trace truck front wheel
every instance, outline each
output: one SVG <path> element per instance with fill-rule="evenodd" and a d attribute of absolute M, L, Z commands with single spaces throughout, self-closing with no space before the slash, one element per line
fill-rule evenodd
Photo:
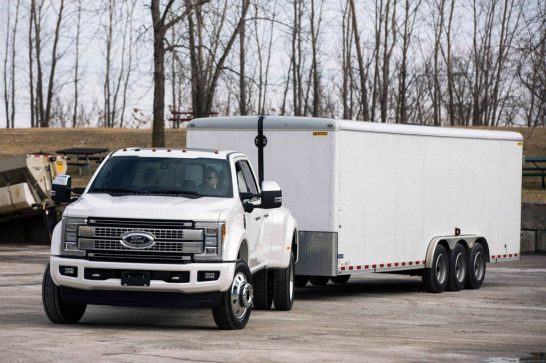
<path fill-rule="evenodd" d="M 442 245 L 438 244 L 435 249 L 431 268 L 425 268 L 422 277 L 424 286 L 427 291 L 434 293 L 439 293 L 445 290 L 447 284 L 449 272 L 449 257 L 446 248 Z"/>
<path fill-rule="evenodd" d="M 295 254 L 291 253 L 289 265 L 287 268 L 281 269 L 276 269 L 274 272 L 274 304 L 276 310 L 282 310 L 286 311 L 291 310 L 293 304 L 294 296 L 294 284 L 295 280 L 294 261 L 294 255 Z"/>
<path fill-rule="evenodd" d="M 222 294 L 220 302 L 218 306 L 212 308 L 213 317 L 218 328 L 225 330 L 230 330 L 241 329 L 245 327 L 250 317 L 253 300 L 253 289 L 250 282 L 252 277 L 249 269 L 247 265 L 244 261 L 238 261 L 236 265 L 234 277 L 230 289 Z"/>
<path fill-rule="evenodd" d="M 42 299 L 45 312 L 50 321 L 57 324 L 67 324 L 76 323 L 81 319 L 85 312 L 86 308 L 86 304 L 79 304 L 67 303 L 63 300 L 60 288 L 54 284 L 50 274 L 50 267 L 49 263 L 44 273 L 42 285 Z"/>

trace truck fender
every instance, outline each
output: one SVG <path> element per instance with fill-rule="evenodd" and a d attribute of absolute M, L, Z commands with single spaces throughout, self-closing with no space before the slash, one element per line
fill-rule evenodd
<path fill-rule="evenodd" d="M 461 243 L 467 250 L 471 250 L 476 242 L 483 244 L 486 250 L 487 258 L 487 262 L 490 262 L 490 257 L 488 251 L 488 246 L 485 238 L 481 236 L 475 235 L 462 235 L 456 236 L 450 235 L 452 236 L 441 236 L 433 237 L 430 241 L 428 245 L 425 262 L 425 268 L 430 268 L 433 263 L 433 258 L 435 249 L 438 244 L 443 244 L 449 251 L 456 247 L 456 243 Z"/>
<path fill-rule="evenodd" d="M 58 222 L 54 228 L 52 235 L 50 252 L 52 256 L 59 256 L 61 253 L 61 246 L 62 226 L 62 222 Z"/>
<path fill-rule="evenodd" d="M 225 241 L 223 241 L 223 260 L 228 261 L 234 261 L 238 259 L 238 255 L 241 248 L 243 246 L 243 253 L 246 253 L 246 256 L 241 256 L 241 259 L 245 260 L 248 264 L 248 245 L 246 245 L 246 251 L 243 245 L 246 244 L 247 236 L 245 230 L 241 228 L 238 224 L 228 226 L 227 232 L 227 237 Z"/>
<path fill-rule="evenodd" d="M 268 228 L 270 232 L 271 250 L 269 267 L 274 268 L 285 268 L 289 266 L 291 253 L 294 252 L 294 257 L 297 261 L 298 255 L 298 242 L 297 223 L 295 219 L 286 208 L 281 207 L 266 211 L 267 217 Z"/>

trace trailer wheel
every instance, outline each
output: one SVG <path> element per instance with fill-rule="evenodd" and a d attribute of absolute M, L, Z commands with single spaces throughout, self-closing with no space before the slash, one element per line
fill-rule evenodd
<path fill-rule="evenodd" d="M 463 289 L 465 285 L 467 273 L 467 253 L 464 247 L 459 242 L 451 252 L 450 256 L 449 277 L 447 285 L 447 290 L 452 291 L 459 291 Z"/>
<path fill-rule="evenodd" d="M 425 268 L 423 274 L 422 278 L 425 289 L 430 292 L 435 293 L 439 293 L 445 290 L 447 284 L 449 272 L 449 257 L 448 253 L 446 249 L 443 245 L 438 244 L 436 247 L 433 258 L 433 262 L 431 268 Z"/>
<path fill-rule="evenodd" d="M 252 277 L 251 276 L 250 270 L 245 262 L 241 260 L 236 264 L 234 277 L 230 289 L 223 293 L 219 305 L 212 308 L 213 317 L 218 328 L 225 330 L 232 330 L 244 328 L 249 320 L 252 308 L 253 296 L 253 289 L 250 283 Z"/>
<path fill-rule="evenodd" d="M 63 301 L 61 292 L 59 286 L 55 285 L 51 277 L 50 270 L 50 265 L 48 264 L 44 273 L 42 284 L 42 300 L 44 309 L 47 316 L 50 321 L 57 324 L 69 324 L 76 323 L 81 319 L 85 312 L 86 308 L 86 304 L 81 304 L 67 303 Z"/>
<path fill-rule="evenodd" d="M 294 261 L 294 256 L 293 251 L 290 256 L 290 260 L 288 268 L 274 270 L 274 301 L 275 309 L 278 310 L 288 311 L 292 309 L 294 297 L 294 284 L 295 280 Z"/>
<path fill-rule="evenodd" d="M 330 279 L 330 277 L 326 276 L 311 276 L 309 280 L 310 280 L 311 284 L 315 285 L 316 286 L 325 286 L 328 282 Z"/>
<path fill-rule="evenodd" d="M 264 268 L 253 275 L 253 283 L 254 293 L 253 308 L 258 309 L 268 310 L 272 307 L 273 297 L 269 288 L 269 271 Z"/>
<path fill-rule="evenodd" d="M 348 282 L 349 280 L 351 275 L 349 274 L 345 274 L 347 275 L 340 275 L 332 277 L 330 279 L 333 283 L 340 284 L 344 284 Z"/>
<path fill-rule="evenodd" d="M 296 275 L 295 278 L 295 283 L 296 287 L 305 287 L 306 285 L 309 281 L 309 276 L 307 275 Z"/>
<path fill-rule="evenodd" d="M 486 271 L 486 261 L 485 250 L 482 244 L 476 243 L 470 251 L 469 256 L 467 263 L 467 269 L 466 288 L 473 289 L 479 289 L 481 286 L 485 277 Z"/>

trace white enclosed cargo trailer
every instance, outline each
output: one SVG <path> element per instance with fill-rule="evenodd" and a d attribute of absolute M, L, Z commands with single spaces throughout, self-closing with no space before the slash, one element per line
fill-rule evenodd
<path fill-rule="evenodd" d="M 508 132 L 386 124 L 326 119 L 268 116 L 263 118 L 253 117 L 228 117 L 197 119 L 188 124 L 187 143 L 188 148 L 208 148 L 233 149 L 245 152 L 262 171 L 260 178 L 277 180 L 283 189 L 286 204 L 298 221 L 300 241 L 296 269 L 299 284 L 304 286 L 309 276 L 314 284 L 325 284 L 331 276 L 335 282 L 347 281 L 348 275 L 360 272 L 401 272 L 422 275 L 427 291 L 439 292 L 446 288 L 459 291 L 462 287 L 479 288 L 485 275 L 485 263 L 520 259 L 520 236 L 522 137 L 519 133 Z M 264 134 L 263 160 L 259 162 L 257 148 L 260 132 Z"/>

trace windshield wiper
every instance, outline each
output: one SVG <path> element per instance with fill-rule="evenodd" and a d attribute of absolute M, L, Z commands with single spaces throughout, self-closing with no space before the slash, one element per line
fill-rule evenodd
<path fill-rule="evenodd" d="M 114 194 L 119 195 L 146 195 L 150 193 L 148 192 L 131 189 L 125 188 L 104 188 L 102 189 L 98 189 L 90 191 L 90 192 L 97 193 L 106 193 L 112 195 Z"/>
<path fill-rule="evenodd" d="M 152 191 L 149 193 L 156 195 L 166 195 L 185 196 L 200 196 L 200 194 L 195 191 L 190 191 L 170 190 L 159 190 L 157 191 Z"/>

